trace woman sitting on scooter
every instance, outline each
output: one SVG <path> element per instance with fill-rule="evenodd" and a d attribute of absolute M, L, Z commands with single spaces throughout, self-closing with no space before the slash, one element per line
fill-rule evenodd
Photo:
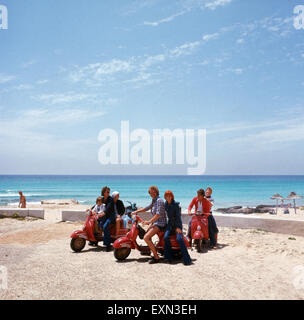
<path fill-rule="evenodd" d="M 165 232 L 164 239 L 165 243 L 164 252 L 164 259 L 170 263 L 172 262 L 172 252 L 170 239 L 170 235 L 176 233 L 176 239 L 181 249 L 182 257 L 184 265 L 191 265 L 191 259 L 187 249 L 183 238 L 182 225 L 181 213 L 179 203 L 174 200 L 174 195 L 172 191 L 169 190 L 165 192 L 164 197 L 166 201 L 165 204 L 165 210 L 167 214 L 168 220 L 168 224 Z"/>
<path fill-rule="evenodd" d="M 159 196 L 159 189 L 155 186 L 151 186 L 148 191 L 152 199 L 151 204 L 145 208 L 143 208 L 133 212 L 133 214 L 137 214 L 151 210 L 152 218 L 148 221 L 144 221 L 144 224 L 149 225 L 149 227 L 144 237 L 144 241 L 146 242 L 153 254 L 153 257 L 149 264 L 158 263 L 160 259 L 158 255 L 155 247 L 152 241 L 152 237 L 160 231 L 165 231 L 166 224 L 167 222 L 165 210 L 164 202 Z"/>
<path fill-rule="evenodd" d="M 122 221 L 121 217 L 125 212 L 125 207 L 122 201 L 120 200 L 119 199 L 119 193 L 118 191 L 114 191 L 112 194 L 112 196 L 114 203 L 114 209 L 116 221 L 116 235 L 118 235 L 120 227 L 121 221 Z"/>

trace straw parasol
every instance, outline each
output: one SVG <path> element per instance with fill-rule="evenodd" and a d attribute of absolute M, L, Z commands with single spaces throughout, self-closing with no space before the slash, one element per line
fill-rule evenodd
<path fill-rule="evenodd" d="M 287 198 L 285 199 L 288 200 L 293 200 L 294 204 L 295 213 L 296 215 L 296 200 L 299 199 L 303 199 L 304 197 L 296 194 L 295 192 L 291 192 Z"/>
<path fill-rule="evenodd" d="M 276 213 L 277 215 L 278 207 L 278 200 L 283 200 L 284 199 L 281 195 L 277 193 L 277 194 L 274 195 L 269 199 L 276 200 Z"/>

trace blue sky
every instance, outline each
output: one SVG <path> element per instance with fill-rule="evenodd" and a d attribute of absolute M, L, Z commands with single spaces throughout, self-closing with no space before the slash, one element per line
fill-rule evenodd
<path fill-rule="evenodd" d="M 304 174 L 304 29 L 296 30 L 293 26 L 293 8 L 304 1 L 250 0 L 115 0 L 66 1 L 52 0 L 0 0 L 8 9 L 8 30 L 0 30 L 0 174 L 88 174 L 115 173 L 113 168 L 103 168 L 97 158 L 100 143 L 97 139 L 99 131 L 105 128 L 120 129 L 120 120 L 130 120 L 131 129 L 144 128 L 151 130 L 157 128 L 207 129 L 207 174 Z M 136 173 L 136 167 L 127 172 Z"/>

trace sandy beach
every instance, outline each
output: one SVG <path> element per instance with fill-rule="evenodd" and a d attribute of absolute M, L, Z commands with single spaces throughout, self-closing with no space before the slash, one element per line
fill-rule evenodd
<path fill-rule="evenodd" d="M 148 257 L 142 256 L 134 249 L 125 262 L 117 262 L 112 252 L 107 253 L 102 246 L 95 248 L 87 245 L 81 253 L 74 253 L 70 248 L 70 235 L 73 231 L 82 227 L 82 223 L 60 222 L 60 213 L 62 206 L 43 205 L 46 212 L 46 220 L 28 218 L 21 220 L 6 218 L 0 220 L 0 265 L 7 267 L 8 277 L 8 288 L 0 291 L 0 299 L 198 299 L 304 299 L 304 237 L 271 233 L 258 230 L 225 228 L 220 228 L 218 249 L 201 252 L 189 251 L 195 263 L 186 267 L 179 261 L 171 265 L 162 263 L 152 266 L 148 264 Z M 64 207 L 71 209 L 84 209 L 88 206 L 75 205 Z"/>

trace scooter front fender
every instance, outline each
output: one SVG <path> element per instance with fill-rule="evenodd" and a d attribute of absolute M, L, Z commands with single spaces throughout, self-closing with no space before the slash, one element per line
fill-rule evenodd
<path fill-rule="evenodd" d="M 76 231 L 71 234 L 71 238 L 83 238 L 87 240 L 88 239 L 87 234 L 87 233 L 81 230 L 78 230 Z"/>
<path fill-rule="evenodd" d="M 125 237 L 122 237 L 118 239 L 113 243 L 113 247 L 117 249 L 120 248 L 132 248 L 132 243 L 129 238 Z"/>

